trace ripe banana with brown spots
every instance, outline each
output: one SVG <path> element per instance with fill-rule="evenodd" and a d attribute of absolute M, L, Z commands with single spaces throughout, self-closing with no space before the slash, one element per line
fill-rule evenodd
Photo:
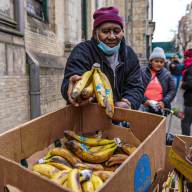
<path fill-rule="evenodd" d="M 72 98 L 76 100 L 81 94 L 82 91 L 91 81 L 94 69 L 93 69 L 89 71 L 87 71 L 82 75 L 80 80 L 76 82 L 76 83 L 72 91 L 71 96 Z"/>

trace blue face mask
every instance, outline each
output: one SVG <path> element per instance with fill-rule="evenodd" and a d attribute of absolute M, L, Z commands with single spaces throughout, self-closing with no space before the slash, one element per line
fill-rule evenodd
<path fill-rule="evenodd" d="M 98 46 L 106 55 L 110 56 L 116 53 L 118 53 L 118 52 L 120 48 L 120 43 L 114 47 L 110 47 L 106 45 L 106 44 L 100 41 L 98 45 Z"/>

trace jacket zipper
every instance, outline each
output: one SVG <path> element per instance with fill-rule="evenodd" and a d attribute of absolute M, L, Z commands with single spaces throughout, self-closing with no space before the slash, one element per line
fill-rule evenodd
<path fill-rule="evenodd" d="M 113 71 L 114 77 L 114 90 L 116 87 L 116 74 L 117 70 L 121 65 L 122 64 L 118 64 L 116 67 L 114 73 Z"/>

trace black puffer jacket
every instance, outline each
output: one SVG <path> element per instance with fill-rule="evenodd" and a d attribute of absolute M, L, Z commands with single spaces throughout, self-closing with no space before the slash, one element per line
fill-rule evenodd
<path fill-rule="evenodd" d="M 86 71 L 91 69 L 94 63 L 101 63 L 101 70 L 105 73 L 109 80 L 112 86 L 114 95 L 115 101 L 119 101 L 123 98 L 128 99 L 131 103 L 133 109 L 138 109 L 143 98 L 144 89 L 143 88 L 140 68 L 137 56 L 131 48 L 125 45 L 124 39 L 122 40 L 120 50 L 119 64 L 116 68 L 114 73 L 102 51 L 97 47 L 96 41 L 92 38 L 91 40 L 83 42 L 79 44 L 74 48 L 69 57 L 66 66 L 64 74 L 64 79 L 61 88 L 61 92 L 64 98 L 68 100 L 67 94 L 69 79 L 72 75 L 82 75 Z"/>
<path fill-rule="evenodd" d="M 171 108 L 171 102 L 174 98 L 176 93 L 176 86 L 173 78 L 169 71 L 165 68 L 162 68 L 161 70 L 157 72 L 157 77 L 159 81 L 161 84 L 163 91 L 163 97 L 162 101 L 165 105 L 166 108 Z M 150 65 L 148 66 L 142 67 L 142 77 L 145 91 L 148 85 L 151 80 L 151 78 Z M 148 100 L 145 96 L 143 102 L 143 103 L 147 100 Z"/>
<path fill-rule="evenodd" d="M 185 90 L 184 95 L 184 105 L 186 106 L 190 106 L 191 108 L 192 104 L 192 64 L 188 69 L 187 67 L 185 74 L 183 78 L 182 88 Z"/>

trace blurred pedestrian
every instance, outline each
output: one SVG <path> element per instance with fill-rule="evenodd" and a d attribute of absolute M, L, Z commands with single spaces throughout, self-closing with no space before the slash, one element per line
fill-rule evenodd
<path fill-rule="evenodd" d="M 174 99 L 176 91 L 176 87 L 172 76 L 168 70 L 164 67 L 165 61 L 165 56 L 164 51 L 161 47 L 156 47 L 150 56 L 149 61 L 149 65 L 142 68 L 142 76 L 144 88 L 145 89 L 144 96 L 143 104 L 142 104 L 140 109 L 144 111 L 158 114 L 162 115 L 164 112 L 165 108 L 171 109 L 171 101 Z"/>
<path fill-rule="evenodd" d="M 181 81 L 182 79 L 182 71 L 184 68 L 184 64 L 180 62 L 179 57 L 178 58 L 177 54 L 175 54 L 171 57 L 171 61 L 169 65 L 169 69 L 174 78 L 174 79 L 176 86 L 176 93 L 178 89 Z"/>
<path fill-rule="evenodd" d="M 77 45 L 72 51 L 67 61 L 65 70 L 64 74 L 64 78 L 61 89 L 61 92 L 63 96 L 68 102 L 77 107 L 82 104 L 74 100 L 71 96 L 71 92 L 76 82 L 80 79 L 82 74 L 87 71 L 91 69 L 94 63 L 98 63 L 101 65 L 101 69 L 105 74 L 108 78 L 111 84 L 113 90 L 115 103 L 117 107 L 127 108 L 138 109 L 141 103 L 143 96 L 143 91 L 144 91 L 142 83 L 140 67 L 138 59 L 135 53 L 131 47 L 127 46 L 125 41 L 124 34 L 124 26 L 122 18 L 119 15 L 119 10 L 114 7 L 102 7 L 104 8 L 97 9 L 93 15 L 94 22 L 93 23 L 93 29 L 92 36 L 91 40 L 88 40 Z"/>
<path fill-rule="evenodd" d="M 192 122 L 192 49 L 189 49 L 184 52 L 184 64 L 183 79 L 181 87 L 185 90 L 184 93 L 183 98 L 184 96 L 184 118 L 181 122 L 182 134 L 186 135 L 190 135 L 191 129 L 190 129 Z"/>

